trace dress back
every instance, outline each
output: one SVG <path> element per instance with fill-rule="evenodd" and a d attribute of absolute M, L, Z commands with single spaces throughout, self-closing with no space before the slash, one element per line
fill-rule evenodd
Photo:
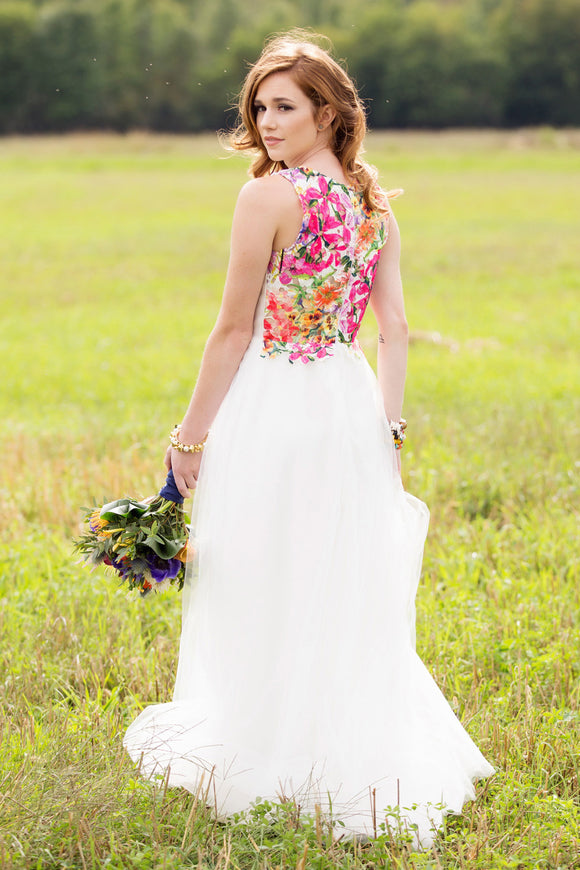
<path fill-rule="evenodd" d="M 296 241 L 289 247 L 272 253 L 265 278 L 265 304 L 263 324 L 263 357 L 286 354 L 290 363 L 299 360 L 305 363 L 331 355 L 335 343 L 354 344 L 369 299 L 381 249 L 387 238 L 387 216 L 371 210 L 364 201 L 363 193 L 319 172 L 304 167 L 294 167 L 280 172 L 294 187 L 303 208 L 303 222 Z"/>

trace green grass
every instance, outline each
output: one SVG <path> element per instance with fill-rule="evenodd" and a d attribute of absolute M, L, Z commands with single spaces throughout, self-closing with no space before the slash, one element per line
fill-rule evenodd
<path fill-rule="evenodd" d="M 177 594 L 143 602 L 128 600 L 112 581 L 76 565 L 69 547 L 80 517 L 79 506 L 126 493 L 149 495 L 163 479 L 162 459 L 169 428 L 181 415 L 193 385 L 204 341 L 217 311 L 226 262 L 231 212 L 246 169 L 242 159 L 225 159 L 213 137 L 83 136 L 0 140 L 1 447 L 0 482 L 0 866 L 8 868 L 372 868 L 580 868 L 579 703 L 580 665 L 578 519 L 580 449 L 579 296 L 580 135 L 540 129 L 514 133 L 377 134 L 369 139 L 369 158 L 378 165 L 386 185 L 407 190 L 395 205 L 404 240 L 403 265 L 412 338 L 405 410 L 410 432 L 404 458 L 405 485 L 431 507 L 432 520 L 418 600 L 418 649 L 468 730 L 498 770 L 461 817 L 451 818 L 432 853 L 417 854 L 386 836 L 364 847 L 332 842 L 329 832 L 281 806 L 272 816 L 259 806 L 249 819 L 217 823 L 189 793 L 153 788 L 135 774 L 120 745 L 124 729 L 144 704 L 171 696 L 181 616 Z M 369 317 L 361 338 L 373 360 L 376 330 Z"/>

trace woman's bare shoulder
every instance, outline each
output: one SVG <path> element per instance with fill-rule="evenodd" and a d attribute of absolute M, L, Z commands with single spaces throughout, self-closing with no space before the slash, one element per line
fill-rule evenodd
<path fill-rule="evenodd" d="M 296 196 L 293 187 L 281 174 L 274 174 L 252 179 L 241 188 L 238 201 L 253 207 L 271 208 L 272 205 L 280 207 L 288 203 L 295 204 Z"/>
<path fill-rule="evenodd" d="M 249 180 L 241 189 L 236 207 L 237 224 L 252 226 L 257 231 L 261 225 L 269 237 L 273 248 L 285 247 L 294 242 L 303 220 L 302 207 L 293 186 L 280 173 Z"/>

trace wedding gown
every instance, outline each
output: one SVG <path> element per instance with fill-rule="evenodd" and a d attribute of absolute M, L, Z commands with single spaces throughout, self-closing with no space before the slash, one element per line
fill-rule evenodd
<path fill-rule="evenodd" d="M 294 246 L 272 254 L 256 315 L 253 337 L 215 420 L 206 445 L 192 516 L 192 546 L 196 549 L 183 594 L 183 626 L 173 702 L 147 707 L 126 732 L 125 746 L 146 777 L 168 776 L 169 784 L 203 791 L 222 817 L 248 808 L 256 799 L 294 799 L 305 813 L 314 813 L 317 804 L 342 825 L 336 834 L 375 836 L 386 823 L 408 827 L 417 846 L 429 846 L 445 812 L 459 812 L 465 800 L 474 797 L 473 780 L 493 772 L 446 702 L 414 649 L 414 602 L 428 522 L 427 506 L 404 491 L 396 469 L 393 442 L 375 377 L 356 340 L 389 222 L 371 212 L 358 192 L 321 173 L 300 167 L 280 172 L 294 187 L 304 209 L 304 223 Z"/>

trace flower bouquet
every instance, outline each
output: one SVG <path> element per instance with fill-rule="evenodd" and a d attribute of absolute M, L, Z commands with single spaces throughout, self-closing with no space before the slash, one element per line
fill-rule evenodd
<path fill-rule="evenodd" d="M 84 523 L 88 525 L 88 531 L 74 543 L 75 551 L 81 553 L 86 564 L 93 566 L 103 564 L 116 571 L 122 583 L 127 583 L 130 590 L 139 590 L 141 596 L 166 589 L 172 584 L 181 590 L 184 584 L 188 534 L 183 507 L 183 499 L 176 486 L 172 471 L 170 469 L 164 486 L 158 495 L 142 501 L 126 497 L 86 511 Z"/>

